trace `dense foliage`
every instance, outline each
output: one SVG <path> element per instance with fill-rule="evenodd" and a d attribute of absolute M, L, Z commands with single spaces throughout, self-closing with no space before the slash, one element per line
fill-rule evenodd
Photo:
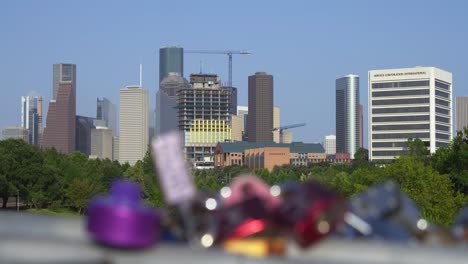
<path fill-rule="evenodd" d="M 251 170 L 245 167 L 237 166 L 227 167 L 221 170 L 193 170 L 194 180 L 198 188 L 207 191 L 214 191 L 229 183 L 233 178 L 242 173 L 254 173 L 270 184 L 292 181 L 316 180 L 342 193 L 348 197 L 386 180 L 394 180 L 421 207 L 424 215 L 435 223 L 450 224 L 458 210 L 467 202 L 468 188 L 468 128 L 463 132 L 459 132 L 450 145 L 444 148 L 440 148 L 431 156 L 424 143 L 417 139 L 408 141 L 408 155 L 402 156 L 391 163 L 373 163 L 368 161 L 368 150 L 359 149 L 352 164 L 343 164 L 320 163 L 307 166 L 289 166 L 276 167 L 270 172 L 265 169 Z M 137 182 L 142 186 L 144 199 L 155 206 L 163 206 L 163 200 L 150 154 L 133 166 L 109 160 L 89 159 L 81 153 L 77 152 L 65 155 L 58 153 L 55 149 L 42 150 L 36 146 L 28 144 L 21 140 L 2 140 L 0 144 L 0 196 L 4 208 L 9 197 L 19 195 L 28 207 L 40 210 L 46 208 L 52 211 L 71 210 L 81 214 L 85 210 L 88 199 L 97 194 L 107 192 L 112 181 L 119 177 L 128 178 Z"/>

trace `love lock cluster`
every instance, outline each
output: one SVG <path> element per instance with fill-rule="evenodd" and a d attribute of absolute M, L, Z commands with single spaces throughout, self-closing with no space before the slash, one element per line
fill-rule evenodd
<path fill-rule="evenodd" d="M 209 248 L 221 247 L 228 252 L 253 256 L 284 255 L 288 243 L 292 240 L 302 248 L 306 248 L 326 237 L 335 237 L 343 239 L 381 239 L 391 241 L 417 241 L 423 243 L 455 243 L 468 240 L 468 209 L 462 211 L 451 229 L 432 224 L 422 217 L 417 205 L 400 190 L 399 186 L 389 181 L 371 188 L 347 200 L 341 195 L 315 182 L 291 183 L 269 186 L 254 175 L 243 175 L 235 178 L 231 184 L 222 188 L 215 194 L 199 192 L 191 199 L 176 205 L 157 209 L 143 204 L 140 200 L 138 186 L 130 182 L 114 182 L 110 197 L 96 197 L 89 203 L 87 228 L 92 237 L 98 242 L 110 246 L 129 248 L 139 248 L 151 246 L 161 240 L 172 241 L 185 241 L 194 247 Z"/>

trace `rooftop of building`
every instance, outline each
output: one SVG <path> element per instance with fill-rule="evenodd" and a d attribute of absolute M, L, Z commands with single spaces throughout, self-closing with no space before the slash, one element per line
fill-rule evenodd
<path fill-rule="evenodd" d="M 177 45 L 166 45 L 168 46 L 163 46 L 159 48 L 161 49 L 176 48 L 183 48 L 181 46 Z"/>
<path fill-rule="evenodd" d="M 19 126 L 6 126 L 8 127 L 4 127 L 3 130 L 17 130 L 15 129 L 20 130 L 26 130 L 27 128 Z"/>
<path fill-rule="evenodd" d="M 121 89 L 121 90 L 136 89 L 144 89 L 143 86 L 137 85 L 127 85 L 126 87 Z"/>
<path fill-rule="evenodd" d="M 194 76 L 195 78 L 195 76 L 202 77 L 218 77 L 218 75 L 217 74 L 209 73 L 193 73 L 189 75 L 191 76 L 190 77 Z"/>
<path fill-rule="evenodd" d="M 449 73 L 451 73 L 443 69 L 433 66 L 413 66 L 415 67 L 410 67 L 394 68 L 390 68 L 380 69 L 370 70 L 369 72 L 388 71 L 401 71 L 418 70 L 423 70 L 434 69 L 445 72 Z"/>
<path fill-rule="evenodd" d="M 228 153 L 231 152 L 243 152 L 247 149 L 251 149 L 269 147 L 288 147 L 292 153 L 324 153 L 325 151 L 323 147 L 320 143 L 306 143 L 302 142 L 282 143 L 269 142 L 253 143 L 242 141 L 244 142 L 224 142 L 219 144 L 223 151 Z"/>
<path fill-rule="evenodd" d="M 350 77 L 348 78 L 357 77 L 358 79 L 359 75 L 353 74 L 349 74 L 342 76 L 345 77 Z"/>

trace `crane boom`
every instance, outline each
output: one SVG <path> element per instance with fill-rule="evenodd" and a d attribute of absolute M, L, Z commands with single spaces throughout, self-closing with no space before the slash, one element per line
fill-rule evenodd
<path fill-rule="evenodd" d="M 282 143 L 284 142 L 283 137 L 284 134 L 283 133 L 284 130 L 295 128 L 304 126 L 307 124 L 303 123 L 300 123 L 296 124 L 290 125 L 278 127 L 277 128 L 273 128 L 272 131 L 274 131 L 278 130 L 279 132 L 279 137 L 280 143 Z"/>
<path fill-rule="evenodd" d="M 289 125 L 275 128 L 272 129 L 272 131 L 280 130 L 283 130 L 299 127 L 305 126 L 307 124 L 303 123 L 300 123 L 298 124 Z"/>
<path fill-rule="evenodd" d="M 190 53 L 209 54 L 227 54 L 225 55 L 232 54 L 253 54 L 249 51 L 245 50 L 184 50 L 184 53 Z"/>
<path fill-rule="evenodd" d="M 223 54 L 228 56 L 228 83 L 229 87 L 232 87 L 232 55 L 235 54 L 239 54 L 243 55 L 252 54 L 252 52 L 245 50 L 184 50 L 184 53 L 208 54 Z"/>

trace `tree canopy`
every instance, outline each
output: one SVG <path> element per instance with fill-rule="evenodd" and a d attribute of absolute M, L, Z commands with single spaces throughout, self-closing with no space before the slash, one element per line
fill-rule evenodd
<path fill-rule="evenodd" d="M 408 139 L 407 155 L 402 156 L 387 164 L 375 163 L 368 160 L 368 150 L 361 148 L 355 154 L 355 158 L 351 164 L 345 163 L 332 164 L 327 162 L 310 164 L 306 166 L 297 166 L 287 165 L 274 168 L 271 172 L 265 169 L 252 170 L 246 167 L 236 165 L 220 169 L 202 170 L 192 170 L 195 184 L 201 190 L 213 192 L 230 183 L 233 178 L 243 173 L 253 173 L 269 184 L 276 184 L 285 182 L 314 180 L 326 185 L 348 197 L 365 190 L 371 186 L 391 179 L 400 185 L 403 191 L 420 206 L 424 215 L 433 222 L 446 225 L 452 222 L 456 213 L 467 202 L 468 188 L 468 128 L 464 132 L 460 131 L 448 146 L 439 148 L 434 154 L 430 154 L 425 143 L 418 139 Z M 159 185 L 158 176 L 154 168 L 150 151 L 143 159 L 132 166 L 109 160 L 90 159 L 81 153 L 62 154 L 53 149 L 44 150 L 20 140 L 9 139 L 0 141 L 0 198 L 2 198 L 2 207 L 6 206 L 9 197 L 19 195 L 28 207 L 40 209 L 45 208 L 53 209 L 66 208 L 81 214 L 85 211 L 88 199 L 95 195 L 107 192 L 112 182 L 116 179 L 122 177 L 130 179 L 140 184 L 142 189 L 142 196 L 145 201 L 159 207 L 165 204 Z"/>

